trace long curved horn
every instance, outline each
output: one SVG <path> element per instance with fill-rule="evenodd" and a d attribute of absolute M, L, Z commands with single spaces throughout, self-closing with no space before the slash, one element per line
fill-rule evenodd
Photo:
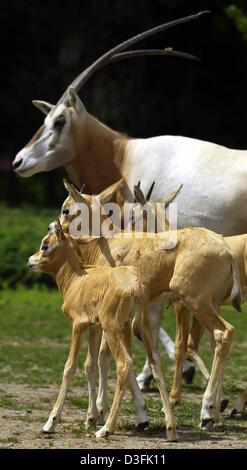
<path fill-rule="evenodd" d="M 199 61 L 199 58 L 194 55 L 174 50 L 170 47 L 168 47 L 164 49 L 152 49 L 136 50 L 115 54 L 109 59 L 106 61 L 108 62 L 103 65 L 109 65 L 107 64 L 113 63 L 117 61 L 126 59 L 147 56 L 171 56 L 184 58 Z"/>
<path fill-rule="evenodd" d="M 127 49 L 136 43 L 144 39 L 145 38 L 163 31 L 183 23 L 197 19 L 204 14 L 209 13 L 209 11 L 205 10 L 193 15 L 192 15 L 168 22 L 143 32 L 119 44 L 101 56 L 80 74 L 76 77 L 70 85 L 73 88 L 78 92 L 79 90 L 94 73 L 101 67 L 107 63 L 107 60 L 115 54 Z M 67 89 L 60 99 L 59 98 L 58 104 L 62 102 L 66 101 L 67 97 L 68 87 Z"/>

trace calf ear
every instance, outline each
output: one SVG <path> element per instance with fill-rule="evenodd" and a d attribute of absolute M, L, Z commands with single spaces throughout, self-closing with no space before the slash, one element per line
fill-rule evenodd
<path fill-rule="evenodd" d="M 122 188 L 125 182 L 124 178 L 121 179 L 104 190 L 98 195 L 101 205 L 103 205 L 111 201 L 116 192 Z"/>
<path fill-rule="evenodd" d="M 81 194 L 81 192 L 76 189 L 74 185 L 70 183 L 67 179 L 64 178 L 63 181 L 65 187 L 69 195 L 74 201 L 75 202 L 79 202 L 84 203 L 90 206 L 91 196 L 89 196 Z"/>
<path fill-rule="evenodd" d="M 54 107 L 55 106 L 47 102 L 38 100 L 33 100 L 32 103 L 35 107 L 39 109 L 42 113 L 46 114 L 46 115 L 50 113 L 50 112 Z"/>
<path fill-rule="evenodd" d="M 139 185 L 135 185 L 134 188 L 134 193 L 136 202 L 140 203 L 142 206 L 146 204 L 146 200 L 144 196 L 142 191 L 141 190 Z"/>

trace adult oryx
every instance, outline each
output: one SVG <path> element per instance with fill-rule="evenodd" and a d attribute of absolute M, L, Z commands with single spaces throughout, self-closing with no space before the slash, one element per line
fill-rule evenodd
<path fill-rule="evenodd" d="M 28 143 L 17 155 L 13 163 L 14 171 L 22 176 L 29 177 L 36 173 L 53 169 L 65 165 L 72 180 L 79 186 L 86 182 L 88 193 L 98 193 L 123 176 L 127 183 L 123 196 L 133 201 L 130 189 L 141 179 L 142 187 L 146 193 L 153 180 L 156 184 L 153 195 L 154 200 L 163 198 L 164 186 L 168 192 L 183 183 L 183 192 L 178 195 L 178 226 L 183 227 L 187 225 L 205 227 L 228 236 L 247 232 L 247 221 L 245 211 L 247 200 L 246 182 L 247 178 L 247 151 L 230 149 L 216 144 L 186 137 L 164 135 L 145 139 L 133 139 L 116 132 L 103 124 L 87 112 L 77 93 L 89 78 L 101 67 L 115 60 L 146 54 L 176 54 L 172 51 L 137 51 L 121 52 L 140 40 L 150 35 L 167 29 L 172 26 L 200 17 L 203 12 L 171 22 L 140 34 L 110 50 L 85 70 L 75 79 L 55 106 L 45 102 L 34 101 L 35 105 L 47 115 L 43 125 Z"/>

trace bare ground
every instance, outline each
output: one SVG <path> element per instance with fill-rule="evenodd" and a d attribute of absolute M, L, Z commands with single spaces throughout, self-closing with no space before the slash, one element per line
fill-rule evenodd
<path fill-rule="evenodd" d="M 5 409 L 0 409 L 0 448 L 78 448 L 82 449 L 105 448 L 137 449 L 200 448 L 247 448 L 247 438 L 240 439 L 227 429 L 230 420 L 225 419 L 227 426 L 221 426 L 214 432 L 210 434 L 201 432 L 196 426 L 181 426 L 179 430 L 180 442 L 176 443 L 167 443 L 164 432 L 147 431 L 140 433 L 123 430 L 121 426 L 117 430 L 116 434 L 108 439 L 99 440 L 95 438 L 93 432 L 83 431 L 82 424 L 85 419 L 85 410 L 78 413 L 78 408 L 67 399 L 65 404 L 62 422 L 57 426 L 55 434 L 44 435 L 41 430 L 50 412 L 59 387 L 52 385 L 42 387 L 19 384 L 5 384 L 0 384 L 0 390 L 10 397 L 14 406 L 6 406 Z M 80 398 L 83 390 L 79 387 L 73 387 L 68 396 L 74 396 Z M 246 432 L 247 428 L 236 421 L 230 422 L 233 428 L 239 427 L 241 433 Z M 129 417 L 121 415 L 119 421 L 133 423 Z M 126 400 L 130 399 L 127 393 Z M 154 400 L 157 394 L 153 394 Z"/>

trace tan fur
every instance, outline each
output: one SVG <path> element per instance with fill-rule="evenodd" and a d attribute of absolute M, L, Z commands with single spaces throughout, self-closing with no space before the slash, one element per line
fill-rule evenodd
<path fill-rule="evenodd" d="M 150 293 L 149 282 L 146 276 L 141 276 L 139 269 L 128 267 L 117 267 L 113 269 L 106 266 L 84 269 L 80 266 L 78 245 L 69 235 L 65 236 L 61 230 L 61 225 L 56 222 L 51 225 L 49 234 L 42 241 L 40 251 L 29 258 L 29 266 L 33 269 L 53 273 L 56 279 L 57 284 L 64 298 L 62 310 L 72 321 L 72 339 L 70 353 L 65 367 L 63 380 L 57 401 L 43 430 L 50 432 L 60 418 L 65 397 L 69 382 L 74 372 L 80 348 L 82 333 L 92 325 L 99 323 L 107 337 L 107 342 L 116 361 L 117 383 L 115 395 L 110 413 L 102 432 L 101 437 L 114 432 L 119 409 L 132 366 L 128 340 L 130 324 L 132 317 L 131 313 L 139 307 L 143 326 L 142 332 L 151 363 L 157 377 L 166 417 L 169 440 L 177 440 L 176 429 L 176 421 L 171 409 L 165 386 L 160 359 L 153 346 L 147 307 Z"/>
<path fill-rule="evenodd" d="M 73 121 L 72 130 L 75 143 L 75 159 L 66 165 L 66 169 L 73 182 L 79 187 L 85 182 L 88 194 L 98 194 L 105 188 L 121 178 L 121 166 L 124 153 L 128 138 L 120 133 L 111 129 L 99 121 L 88 113 L 83 117 L 84 121 L 83 126 L 83 130 L 80 131 L 81 124 L 79 119 Z"/>

